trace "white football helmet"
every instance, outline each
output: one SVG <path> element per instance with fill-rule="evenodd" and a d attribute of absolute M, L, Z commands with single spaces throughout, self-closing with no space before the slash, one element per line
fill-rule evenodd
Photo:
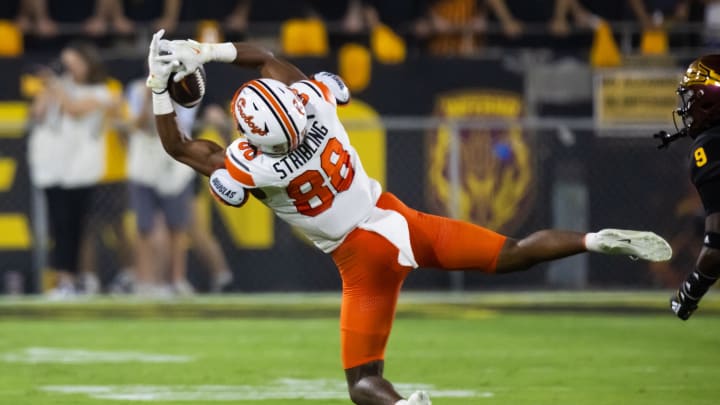
<path fill-rule="evenodd" d="M 291 89 L 283 83 L 273 79 L 263 78 L 253 80 L 246 83 L 238 89 L 232 101 L 231 109 L 239 130 L 245 135 L 250 143 L 264 153 L 275 155 L 287 154 L 297 148 L 302 142 L 306 133 L 307 117 L 302 99 Z"/>

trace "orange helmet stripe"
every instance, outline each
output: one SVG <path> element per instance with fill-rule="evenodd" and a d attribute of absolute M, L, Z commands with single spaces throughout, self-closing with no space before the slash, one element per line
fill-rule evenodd
<path fill-rule="evenodd" d="M 280 118 L 291 138 L 291 149 L 294 149 L 298 144 L 298 134 L 293 123 L 286 110 L 275 96 L 268 89 L 265 85 L 258 80 L 252 80 L 247 85 L 252 87 L 260 92 L 269 102 Z"/>

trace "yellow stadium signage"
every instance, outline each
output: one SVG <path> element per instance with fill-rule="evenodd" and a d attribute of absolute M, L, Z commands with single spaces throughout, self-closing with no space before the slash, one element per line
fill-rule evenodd
<path fill-rule="evenodd" d="M 480 89 L 454 91 L 439 95 L 435 103 L 435 113 L 437 117 L 449 119 L 510 120 L 509 128 L 498 128 L 492 129 L 470 126 L 458 129 L 457 135 L 452 133 L 453 129 L 445 124 L 427 134 L 427 173 L 428 185 L 426 197 L 433 212 L 445 215 L 453 215 L 460 219 L 506 232 L 513 232 L 525 219 L 534 200 L 534 159 L 528 137 L 518 123 L 512 123 L 522 117 L 523 103 L 521 95 L 513 92 Z M 457 136 L 460 143 L 458 162 L 451 161 L 451 136 Z M 459 165 L 458 191 L 453 191 L 452 180 L 449 176 L 451 165 Z M 454 210 L 452 204 L 458 205 Z"/>
<path fill-rule="evenodd" d="M 0 216 L 0 251 L 14 251 L 29 250 L 32 244 L 32 237 L 29 219 L 24 211 L 1 211 Z M 3 140 L 7 145 L 13 144 L 13 150 L 22 150 L 19 146 L 23 141 L 24 129 L 28 114 L 28 103 L 20 101 L 2 101 L 0 105 L 0 138 L 8 138 Z M 13 192 L 17 193 L 18 178 L 19 156 L 13 155 L 7 156 L 0 152 L 0 199 L 13 198 Z"/>
<path fill-rule="evenodd" d="M 596 125 L 601 128 L 608 128 L 638 125 L 672 125 L 672 111 L 677 107 L 678 101 L 675 92 L 681 76 L 680 72 L 673 70 L 622 69 L 601 70 L 595 75 L 594 86 L 594 116 Z"/>

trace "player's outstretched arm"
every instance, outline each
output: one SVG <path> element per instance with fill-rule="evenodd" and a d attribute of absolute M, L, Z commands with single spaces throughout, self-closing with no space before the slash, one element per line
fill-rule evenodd
<path fill-rule="evenodd" d="M 176 160 L 189 166 L 199 173 L 209 177 L 214 171 L 220 168 L 224 168 L 225 149 L 219 145 L 211 141 L 205 140 L 193 140 L 181 133 L 177 124 L 174 111 L 167 114 L 159 114 L 155 113 L 155 119 L 157 130 L 164 148 L 168 154 Z M 154 100 L 158 95 L 153 95 Z"/>
<path fill-rule="evenodd" d="M 191 167 L 199 173 L 209 176 L 217 169 L 224 167 L 224 148 L 210 141 L 204 140 L 193 140 L 182 133 L 177 124 L 175 111 L 167 90 L 167 85 L 170 75 L 177 67 L 177 62 L 164 62 L 159 59 L 159 43 L 165 31 L 161 30 L 154 35 L 149 49 L 148 62 L 150 72 L 146 84 L 152 91 L 153 112 L 154 112 L 157 130 L 164 148 L 171 157 Z"/>
<path fill-rule="evenodd" d="M 284 60 L 277 58 L 269 51 L 258 46 L 247 43 L 232 43 L 236 50 L 236 56 L 232 63 L 240 66 L 258 69 L 261 72 L 262 76 L 278 80 L 286 84 L 291 84 L 300 80 L 306 80 L 307 76 L 294 65 Z"/>
<path fill-rule="evenodd" d="M 178 40 L 172 41 L 162 40 L 159 47 L 165 55 L 159 57 L 160 62 L 180 62 L 180 70 L 175 77 L 176 82 L 193 72 L 202 65 L 212 61 L 233 63 L 239 66 L 259 70 L 262 76 L 278 80 L 286 84 L 290 84 L 300 80 L 308 79 L 306 75 L 291 63 L 275 57 L 271 52 L 259 46 L 244 42 L 232 43 L 228 42 L 219 44 L 201 43 L 191 40 Z"/>

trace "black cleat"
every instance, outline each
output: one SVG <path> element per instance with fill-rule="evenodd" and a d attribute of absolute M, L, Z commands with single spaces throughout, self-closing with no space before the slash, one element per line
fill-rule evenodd
<path fill-rule="evenodd" d="M 670 299 L 670 307 L 673 312 L 676 316 L 682 320 L 686 321 L 698 307 L 698 301 L 691 298 L 680 290 Z"/>

